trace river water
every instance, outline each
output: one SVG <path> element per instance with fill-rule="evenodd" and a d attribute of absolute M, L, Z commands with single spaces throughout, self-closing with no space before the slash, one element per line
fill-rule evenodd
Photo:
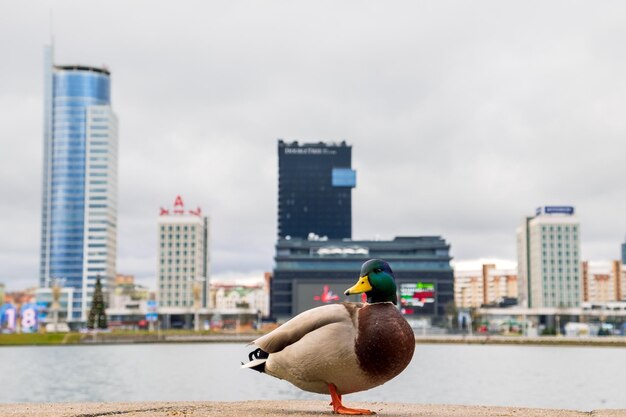
<path fill-rule="evenodd" d="M 260 399 L 277 400 L 300 399 L 326 399 L 320 395 L 303 392 L 286 382 L 239 367 L 241 361 L 246 361 L 249 348 L 242 344 L 220 343 L 195 344 L 152 344 L 36 347 L 0 347 L 0 402 L 170 401 L 203 400 L 222 400 L 226 401 Z M 347 396 L 345 401 L 383 401 L 417 403 L 514 406 L 575 409 L 586 411 L 602 408 L 626 408 L 626 349 L 595 347 L 545 347 L 521 346 L 418 344 L 412 362 L 402 374 L 386 384 L 372 390 Z"/>

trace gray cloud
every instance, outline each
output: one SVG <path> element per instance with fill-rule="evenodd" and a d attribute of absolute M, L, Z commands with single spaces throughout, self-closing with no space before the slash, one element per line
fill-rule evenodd
<path fill-rule="evenodd" d="M 42 143 L 42 46 L 49 40 L 49 10 L 53 10 L 57 63 L 105 64 L 112 70 L 113 106 L 120 120 L 119 241 L 118 269 L 153 285 L 156 261 L 156 223 L 159 207 L 169 205 L 179 193 L 189 206 L 200 206 L 211 216 L 213 273 L 218 274 L 271 270 L 276 227 L 276 138 L 310 141 L 344 139 L 353 145 L 353 164 L 358 171 L 358 186 L 353 193 L 354 238 L 418 234 L 442 234 L 451 244 L 456 259 L 487 257 L 515 259 L 515 227 L 540 204 L 575 204 L 582 224 L 584 259 L 615 259 L 626 229 L 622 183 L 626 97 L 625 6 L 620 2 L 412 2 L 210 2 L 108 2 L 104 4 L 56 1 L 37 5 L 14 3 L 0 4 L 0 32 L 3 61 L 0 82 L 0 250 L 0 279 L 14 289 L 37 283 Z"/>

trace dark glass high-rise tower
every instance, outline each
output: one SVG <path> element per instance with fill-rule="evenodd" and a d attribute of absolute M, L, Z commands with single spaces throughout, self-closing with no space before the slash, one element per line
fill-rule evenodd
<path fill-rule="evenodd" d="M 326 237 L 332 239 L 352 238 L 352 216 L 351 191 L 356 185 L 356 173 L 351 167 L 351 146 L 343 142 L 338 144 L 314 143 L 300 144 L 296 142 L 288 143 L 278 140 L 279 177 L 278 190 L 278 238 L 301 238 L 306 239 L 311 236 Z"/>

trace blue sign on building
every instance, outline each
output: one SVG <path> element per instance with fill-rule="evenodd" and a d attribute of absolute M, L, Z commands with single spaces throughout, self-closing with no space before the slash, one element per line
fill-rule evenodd
<path fill-rule="evenodd" d="M 356 187 L 356 171 L 348 168 L 332 168 L 332 186 L 337 187 Z"/>
<path fill-rule="evenodd" d="M 538 207 L 536 210 L 536 215 L 545 214 L 560 214 L 573 215 L 574 213 L 574 207 L 572 206 L 546 206 L 542 207 Z"/>
<path fill-rule="evenodd" d="M 148 302 L 147 300 L 147 309 L 146 320 L 151 322 L 155 322 L 158 320 L 157 303 L 157 302 L 153 300 L 149 300 Z"/>

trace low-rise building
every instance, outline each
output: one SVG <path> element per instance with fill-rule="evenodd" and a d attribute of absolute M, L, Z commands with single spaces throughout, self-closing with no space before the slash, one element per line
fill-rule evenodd
<path fill-rule="evenodd" d="M 36 297 L 36 290 L 38 289 L 34 288 L 30 288 L 20 291 L 5 292 L 5 302 L 18 306 L 29 303 L 34 302 Z"/>
<path fill-rule="evenodd" d="M 308 239 L 294 238 L 279 239 L 276 245 L 275 267 L 271 287 L 271 315 L 279 321 L 284 321 L 308 309 L 329 303 L 341 302 L 347 299 L 359 301 L 360 297 L 355 296 L 345 297 L 343 291 L 356 283 L 363 262 L 373 258 L 380 258 L 389 262 L 396 278 L 399 306 L 409 320 L 444 321 L 446 304 L 453 300 L 453 272 L 450 263 L 449 245 L 441 236 L 397 237 L 392 240 L 370 240 L 328 239 L 311 235 Z"/>
<path fill-rule="evenodd" d="M 221 283 L 211 282 L 211 308 L 214 314 L 233 314 L 239 311 L 248 313 L 253 312 L 260 313 L 264 316 L 269 315 L 268 294 L 265 284 L 260 279 L 259 283 L 239 285 L 235 283 Z"/>
<path fill-rule="evenodd" d="M 109 305 L 106 311 L 109 321 L 109 326 L 114 327 L 135 327 L 140 325 L 146 320 L 146 316 L 148 312 L 148 302 L 151 298 L 149 289 L 145 286 L 135 283 L 134 276 L 118 274 L 114 281 L 114 286 L 110 294 Z"/>
<path fill-rule="evenodd" d="M 516 268 L 494 263 L 484 263 L 480 264 L 476 263 L 475 265 L 470 265 L 459 267 L 455 267 L 454 274 L 454 297 L 457 308 L 476 308 L 485 305 L 497 305 L 503 302 L 503 300 L 516 300 L 518 296 L 518 288 Z"/>

